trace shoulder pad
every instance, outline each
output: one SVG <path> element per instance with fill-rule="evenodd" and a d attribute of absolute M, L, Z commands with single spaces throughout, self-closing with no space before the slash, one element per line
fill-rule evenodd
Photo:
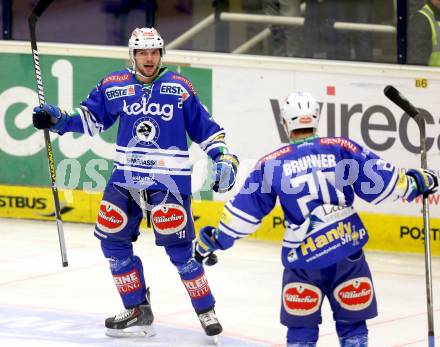
<path fill-rule="evenodd" d="M 181 82 L 186 86 L 189 88 L 193 95 L 197 95 L 197 94 L 191 82 L 186 78 L 178 74 L 174 73 L 171 75 L 171 79 L 174 80 L 176 80 Z"/>
<path fill-rule="evenodd" d="M 259 163 L 263 163 L 268 161 L 271 160 L 276 159 L 285 155 L 291 152 L 292 152 L 293 149 L 291 145 L 287 145 L 272 152 L 263 157 L 259 160 Z"/>
<path fill-rule="evenodd" d="M 352 141 L 351 140 L 340 137 L 325 137 L 323 138 L 319 138 L 319 144 L 323 146 L 329 145 L 333 145 L 338 146 L 347 151 L 354 153 L 358 153 L 360 148 L 357 144 Z"/>

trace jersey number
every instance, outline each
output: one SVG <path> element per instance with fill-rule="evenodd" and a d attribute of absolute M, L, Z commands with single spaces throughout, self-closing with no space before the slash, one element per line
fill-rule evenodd
<path fill-rule="evenodd" d="M 330 188 L 331 186 L 336 193 L 336 197 L 339 205 L 343 205 L 345 201 L 345 197 L 343 193 L 337 190 L 332 182 L 334 182 L 334 172 L 327 172 L 317 171 L 296 177 L 291 179 L 292 188 L 302 188 L 303 191 L 306 184 L 310 193 L 300 196 L 297 200 L 298 205 L 304 218 L 308 218 L 310 211 L 307 205 L 310 202 L 321 198 L 322 204 L 331 204 Z"/>

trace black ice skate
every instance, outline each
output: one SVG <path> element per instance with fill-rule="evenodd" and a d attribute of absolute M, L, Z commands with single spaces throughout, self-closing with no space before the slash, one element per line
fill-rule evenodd
<path fill-rule="evenodd" d="M 116 337 L 129 337 L 150 336 L 154 336 L 155 334 L 152 324 L 154 319 L 150 304 L 143 304 L 130 309 L 126 309 L 115 316 L 106 319 L 105 324 L 107 329 L 106 334 L 107 336 Z"/>
<path fill-rule="evenodd" d="M 208 336 L 214 336 L 219 335 L 222 331 L 223 330 L 214 310 L 214 308 L 204 312 L 198 312 L 198 317 L 203 328 L 205 332 Z"/>

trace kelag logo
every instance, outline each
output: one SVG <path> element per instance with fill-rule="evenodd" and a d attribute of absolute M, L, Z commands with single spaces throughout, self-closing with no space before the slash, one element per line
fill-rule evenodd
<path fill-rule="evenodd" d="M 366 107 L 365 105 L 358 103 L 351 105 L 344 103 L 338 104 L 321 102 L 321 114 L 325 116 L 327 124 L 326 133 L 320 135 L 331 137 L 338 136 L 349 137 L 359 132 L 365 145 L 372 150 L 381 152 L 386 151 L 392 148 L 398 139 L 407 151 L 415 154 L 419 154 L 419 139 L 418 135 L 414 138 L 409 136 L 410 127 L 417 128 L 414 122 L 406 113 L 393 114 L 389 108 L 383 105 L 374 105 Z M 435 119 L 427 110 L 419 108 L 419 111 L 424 115 L 427 126 L 427 135 L 426 142 L 427 150 L 433 149 L 440 150 L 440 138 L 438 130 L 439 119 Z M 270 99 L 272 109 L 277 126 L 280 138 L 283 143 L 288 143 L 289 141 L 281 122 L 280 115 L 280 104 L 278 100 L 274 99 Z M 430 132 L 430 128 L 438 128 L 434 136 L 429 136 Z M 378 115 L 382 118 L 380 122 L 374 122 L 372 117 Z M 360 124 L 360 127 L 354 126 L 352 124 Z M 340 129 L 340 133 L 337 133 L 336 129 Z M 340 114 L 337 116 L 337 108 Z M 373 131 L 376 135 L 373 138 Z M 380 132 L 380 137 L 376 134 Z"/>

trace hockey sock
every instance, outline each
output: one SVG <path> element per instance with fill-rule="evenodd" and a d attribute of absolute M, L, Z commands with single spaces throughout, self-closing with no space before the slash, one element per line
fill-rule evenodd
<path fill-rule="evenodd" d="M 131 242 L 127 241 L 117 241 L 105 239 L 101 241 L 101 246 L 104 256 L 109 259 L 110 264 L 110 268 L 115 284 L 123 302 L 125 308 L 132 308 L 147 301 L 147 290 L 144 277 L 142 263 L 139 257 L 133 255 L 133 250 Z"/>
<path fill-rule="evenodd" d="M 318 339 L 319 333 L 319 328 L 317 327 L 309 328 L 311 327 L 289 327 L 287 334 L 287 347 L 315 347 Z"/>
<path fill-rule="evenodd" d="M 112 273 L 115 284 L 123 302 L 125 308 L 132 308 L 146 302 L 147 300 L 147 290 L 144 279 L 142 262 L 138 256 L 131 256 L 124 259 L 120 259 L 110 258 L 110 269 Z"/>
<path fill-rule="evenodd" d="M 214 307 L 215 303 L 215 300 L 212 294 L 202 265 L 195 260 L 192 256 L 192 242 L 168 246 L 165 247 L 166 252 L 170 258 L 171 262 L 175 265 L 182 281 L 190 297 L 192 305 L 196 312 L 201 312 L 206 311 Z"/>
<path fill-rule="evenodd" d="M 344 322 L 336 322 L 336 328 L 339 338 L 341 347 L 368 347 L 368 331 L 365 320 L 359 322 L 350 323 Z"/>
<path fill-rule="evenodd" d="M 200 313 L 208 310 L 214 307 L 215 303 L 215 300 L 211 292 L 207 278 L 206 278 L 204 270 L 201 264 L 191 258 L 187 263 L 182 266 L 178 268 L 181 279 L 190 297 L 192 305 L 196 312 Z"/>

